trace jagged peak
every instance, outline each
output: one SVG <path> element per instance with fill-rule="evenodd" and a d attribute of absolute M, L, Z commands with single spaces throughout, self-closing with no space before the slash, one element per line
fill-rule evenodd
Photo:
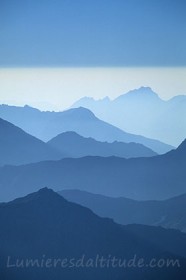
<path fill-rule="evenodd" d="M 160 99 L 157 93 L 156 93 L 149 87 L 145 87 L 143 86 L 137 89 L 130 90 L 130 91 L 121 95 L 114 100 L 119 100 L 124 98 L 133 97 L 137 97 L 142 98 L 140 97 L 150 98 L 148 97 L 153 98 Z"/>
<path fill-rule="evenodd" d="M 90 101 L 88 100 L 92 101 L 96 101 L 95 100 L 93 97 L 85 96 L 81 98 L 76 102 L 81 101 Z"/>
<path fill-rule="evenodd" d="M 85 96 L 83 97 L 82 97 L 76 101 L 75 101 L 71 107 L 73 108 L 77 108 L 77 107 L 85 105 L 85 106 L 90 103 L 95 102 L 97 101 L 92 97 Z"/>
<path fill-rule="evenodd" d="M 79 105 L 81 106 L 86 105 L 84 106 L 94 103 L 100 103 L 109 102 L 111 101 L 109 97 L 107 96 L 104 97 L 99 99 L 96 99 L 92 97 L 90 97 L 86 96 L 81 98 L 73 104 L 72 107 L 78 107 Z"/>

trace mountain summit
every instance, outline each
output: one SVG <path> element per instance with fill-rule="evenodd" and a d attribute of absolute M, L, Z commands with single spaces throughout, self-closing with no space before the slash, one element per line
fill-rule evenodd
<path fill-rule="evenodd" d="M 97 119 L 96 118 L 96 117 L 92 111 L 88 109 L 81 106 L 78 108 L 74 108 L 57 113 L 58 114 L 63 115 L 63 118 L 68 118 L 68 120 L 76 118 L 78 120 L 83 120 L 81 121 L 88 120 L 86 121 L 91 120 Z"/>
<path fill-rule="evenodd" d="M 74 103 L 72 107 L 83 106 L 94 112 L 96 116 L 109 123 L 123 130 L 134 134 L 143 135 L 149 138 L 157 139 L 166 143 L 170 143 L 174 146 L 178 146 L 181 141 L 185 138 L 186 132 L 186 96 L 182 95 L 175 96 L 169 100 L 163 100 L 149 87 L 140 87 L 140 88 L 132 90 L 119 96 L 116 99 L 105 102 L 97 101 L 89 98 L 88 102 L 85 100 Z"/>
<path fill-rule="evenodd" d="M 122 95 L 113 100 L 113 102 L 120 101 L 127 99 L 132 98 L 144 99 L 145 101 L 150 100 L 157 100 L 162 101 L 156 93 L 149 87 L 140 87 L 140 88 L 129 91 L 129 92 Z"/>

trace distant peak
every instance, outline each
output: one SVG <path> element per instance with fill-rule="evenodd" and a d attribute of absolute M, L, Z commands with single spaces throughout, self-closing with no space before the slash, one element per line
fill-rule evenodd
<path fill-rule="evenodd" d="M 77 107 L 79 108 L 74 108 L 61 112 L 64 114 L 73 116 L 74 114 L 74 117 L 79 118 L 85 119 L 83 118 L 89 119 L 87 118 L 91 119 L 95 119 L 96 117 L 92 111 L 86 108 L 82 107 Z"/>
<path fill-rule="evenodd" d="M 159 96 L 149 87 L 145 87 L 143 86 L 137 89 L 132 90 L 125 94 L 147 94 L 153 96 L 151 95 L 155 96 Z"/>
<path fill-rule="evenodd" d="M 90 103 L 95 102 L 95 99 L 92 97 L 84 96 L 86 97 L 83 97 L 78 100 L 74 103 L 73 102 L 72 108 L 78 108 L 80 106 L 85 106 L 85 108 L 87 104 L 92 104 Z"/>
<path fill-rule="evenodd" d="M 35 199 L 47 197 L 55 196 L 58 194 L 56 193 L 51 189 L 47 187 L 45 187 L 38 190 L 38 191 L 31 194 L 30 194 L 24 198 L 23 199 L 35 200 Z"/>
<path fill-rule="evenodd" d="M 96 102 L 103 101 L 110 101 L 110 98 L 107 96 L 104 97 L 99 99 L 95 99 L 92 97 L 90 97 L 86 96 L 81 98 L 76 102 L 83 101 L 87 101 L 85 102 L 89 101 L 93 102 L 92 101 Z"/>
<path fill-rule="evenodd" d="M 89 107 L 91 104 L 96 103 L 109 103 L 111 101 L 109 97 L 107 96 L 104 97 L 99 99 L 94 99 L 93 97 L 89 97 L 85 96 L 86 97 L 83 97 L 77 101 L 72 105 L 72 108 L 76 108 L 80 106 L 87 107 Z"/>
<path fill-rule="evenodd" d="M 75 139 L 79 138 L 77 139 L 81 138 L 85 138 L 77 133 L 78 132 L 72 131 L 67 131 L 63 132 L 59 134 L 55 137 L 53 139 L 61 137 L 59 138 L 67 138 L 67 140 L 70 136 L 71 139 L 74 138 L 72 139 L 77 138 Z"/>
<path fill-rule="evenodd" d="M 37 191 L 20 198 L 18 198 L 10 202 L 7 203 L 10 204 L 19 204 L 26 203 L 34 201 L 50 201 L 55 200 L 55 201 L 60 199 L 64 200 L 64 198 L 60 196 L 56 192 L 49 188 L 45 187 Z"/>
<path fill-rule="evenodd" d="M 63 135 L 73 135 L 80 136 L 77 132 L 73 131 L 66 131 L 60 134 Z"/>
<path fill-rule="evenodd" d="M 160 99 L 158 95 L 149 87 L 145 87 L 143 86 L 137 89 L 131 90 L 128 92 L 122 95 L 121 95 L 117 98 L 114 100 L 119 100 L 125 98 L 129 98 L 133 97 L 138 98 L 153 98 Z"/>
<path fill-rule="evenodd" d="M 38 194 L 51 193 L 55 193 L 53 190 L 47 187 L 42 187 L 44 188 L 39 189 L 38 193 L 37 191 Z"/>
<path fill-rule="evenodd" d="M 32 113 L 32 111 L 39 112 L 43 112 L 37 108 L 35 108 L 31 106 L 26 104 L 26 106 L 25 104 L 23 108 L 27 110 L 27 111 L 31 111 Z"/>
<path fill-rule="evenodd" d="M 137 89 L 137 90 L 150 91 L 152 91 L 151 87 L 147 87 L 143 86 Z"/>

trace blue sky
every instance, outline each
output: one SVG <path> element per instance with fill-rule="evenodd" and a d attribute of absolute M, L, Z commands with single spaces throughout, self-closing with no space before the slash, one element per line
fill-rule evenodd
<path fill-rule="evenodd" d="M 0 66 L 13 67 L 36 67 L 40 66 L 45 67 L 57 66 L 86 67 L 98 66 L 105 67 L 124 66 L 122 67 L 135 66 L 143 66 L 147 67 L 164 66 L 168 67 L 173 66 L 186 66 L 186 0 L 133 0 L 0 0 Z"/>

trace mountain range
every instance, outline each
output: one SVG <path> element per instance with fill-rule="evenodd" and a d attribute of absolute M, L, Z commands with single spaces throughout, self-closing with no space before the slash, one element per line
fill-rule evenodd
<path fill-rule="evenodd" d="M 0 271 L 2 279 L 11 280 L 19 280 L 26 279 L 30 280 L 37 279 L 55 280 L 62 279 L 68 280 L 75 279 L 119 280 L 124 279 L 132 280 L 139 279 L 155 280 L 156 279 L 166 280 L 171 279 L 184 279 L 186 271 L 185 267 L 186 259 L 186 234 L 173 230 L 166 230 L 159 227 L 155 229 L 150 227 L 134 225 L 132 226 L 122 226 L 115 223 L 109 219 L 100 218 L 88 209 L 79 205 L 69 202 L 59 195 L 51 190 L 44 188 L 25 197 L 17 199 L 8 203 L 0 203 L 0 219 L 1 223 L 0 232 L 0 256 L 1 262 Z M 149 265 L 152 259 L 158 261 L 159 259 L 176 261 L 176 265 L 172 266 L 156 267 L 152 269 Z M 114 268 L 106 262 L 102 262 L 102 267 L 99 260 L 102 255 L 107 261 L 114 257 L 116 259 Z M 134 258 L 143 258 L 143 266 L 139 267 L 135 264 Z M 122 268 L 118 266 L 118 259 L 124 260 L 128 267 Z M 133 267 L 129 266 L 129 260 L 133 261 Z M 94 264 L 97 257 L 97 265 Z"/>
<path fill-rule="evenodd" d="M 74 158 L 68 158 L 57 161 L 46 161 L 20 166 L 5 166 L 0 168 L 0 195 L 1 201 L 6 201 L 34 191 L 44 186 L 52 187 L 54 190 L 69 189 L 78 189 L 100 194 L 112 196 L 122 196 L 138 200 L 166 199 L 175 196 L 186 193 L 186 140 L 175 150 L 171 151 L 166 154 L 148 158 L 139 158 L 127 159 L 115 157 L 87 157 L 72 159 Z"/>
<path fill-rule="evenodd" d="M 40 140 L 30 135 L 14 125 L 0 118 L 0 166 L 8 164 L 16 165 L 42 161 L 51 159 L 55 160 L 62 158 L 63 153 L 56 150 Z"/>
<path fill-rule="evenodd" d="M 127 93 L 121 95 L 114 100 L 110 100 L 108 97 L 101 100 L 95 100 L 89 97 L 85 97 L 74 103 L 71 107 L 75 108 L 81 106 L 89 109 L 96 114 L 96 116 L 116 126 L 125 131 L 145 136 L 149 138 L 158 139 L 165 143 L 169 143 L 175 146 L 179 145 L 186 135 L 186 95 L 178 95 L 166 101 L 161 99 L 150 87 L 142 87 L 141 88 L 132 90 Z"/>
<path fill-rule="evenodd" d="M 103 141 L 112 142 L 116 141 L 128 143 L 131 142 L 139 143 L 151 149 L 157 153 L 162 154 L 174 148 L 173 146 L 160 142 L 160 141 L 151 139 L 138 135 L 131 134 L 124 131 L 97 118 L 90 110 L 83 108 L 79 108 L 71 109 L 61 112 L 43 112 L 28 106 L 23 107 L 19 107 L 4 105 L 0 105 L 0 117 L 8 121 L 21 128 L 28 133 L 40 139 L 45 142 L 50 140 L 54 137 L 63 132 L 69 131 L 73 131 L 84 137 L 91 137 L 99 141 Z"/>
<path fill-rule="evenodd" d="M 186 194 L 181 195 L 170 199 L 159 201 L 152 200 L 146 201 L 138 201 L 121 197 L 115 198 L 87 192 L 78 190 L 64 190 L 59 192 L 59 194 L 69 201 L 77 203 L 90 209 L 99 216 L 104 217 L 112 218 L 116 222 L 123 225 L 130 224 L 140 224 L 156 226 L 161 226 L 167 228 L 174 228 L 186 232 Z"/>
<path fill-rule="evenodd" d="M 18 165 L 42 161 L 47 160 L 54 160 L 61 159 L 67 157 L 79 157 L 91 155 L 110 156 L 114 155 L 127 158 L 136 157 L 147 157 L 156 155 L 156 153 L 141 144 L 133 143 L 126 143 L 120 142 L 108 143 L 99 142 L 91 138 L 85 138 L 79 135 L 74 132 L 69 132 L 63 133 L 59 135 L 47 143 L 44 142 L 30 135 L 14 125 L 0 118 L 0 152 L 1 156 L 0 161 L 0 166 L 7 165 Z"/>
<path fill-rule="evenodd" d="M 86 138 L 80 135 L 75 132 L 65 132 L 58 135 L 46 143 L 49 144 L 48 145 L 62 153 L 64 153 L 70 157 L 75 157 L 75 158 L 87 156 L 103 156 L 101 157 L 115 156 L 127 158 L 140 157 L 150 157 L 158 155 L 150 149 L 141 144 L 135 143 L 125 143 L 116 141 L 112 143 L 96 141 L 95 139 L 91 138 Z"/>

